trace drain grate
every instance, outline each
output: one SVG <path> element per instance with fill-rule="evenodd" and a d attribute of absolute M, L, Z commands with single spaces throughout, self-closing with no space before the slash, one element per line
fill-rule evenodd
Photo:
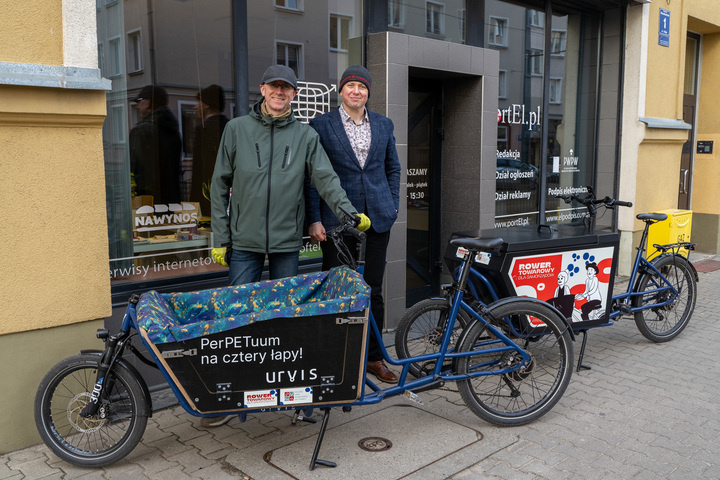
<path fill-rule="evenodd" d="M 369 437 L 362 439 L 358 442 L 358 446 L 362 449 L 366 451 L 373 452 L 377 452 L 389 450 L 392 446 L 392 441 L 379 437 Z"/>

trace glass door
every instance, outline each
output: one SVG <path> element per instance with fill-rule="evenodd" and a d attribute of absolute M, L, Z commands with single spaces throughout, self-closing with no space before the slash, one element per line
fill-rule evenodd
<path fill-rule="evenodd" d="M 441 83 L 411 78 L 409 90 L 407 191 L 407 237 L 406 300 L 408 306 L 438 293 L 441 268 L 440 247 L 440 189 L 441 141 Z"/>

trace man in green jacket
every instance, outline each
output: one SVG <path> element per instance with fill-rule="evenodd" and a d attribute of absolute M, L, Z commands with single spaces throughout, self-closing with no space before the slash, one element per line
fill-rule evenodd
<path fill-rule="evenodd" d="M 356 210 L 348 199 L 315 131 L 295 119 L 290 104 L 297 93 L 297 79 L 292 69 L 282 65 L 273 65 L 265 71 L 260 88 L 263 98 L 255 104 L 249 114 L 232 120 L 225 127 L 217 157 L 211 187 L 212 228 L 214 236 L 213 256 L 218 263 L 229 266 L 230 285 L 236 285 L 260 281 L 266 254 L 269 262 L 270 280 L 297 275 L 305 214 L 304 181 L 306 170 L 313 185 L 338 217 L 342 218 L 341 207 L 354 215 Z M 370 227 L 369 219 L 361 214 L 360 230 Z"/>

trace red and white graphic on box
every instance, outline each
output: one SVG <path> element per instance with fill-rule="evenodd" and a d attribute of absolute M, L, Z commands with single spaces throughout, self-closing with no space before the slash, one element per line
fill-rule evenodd
<path fill-rule="evenodd" d="M 312 387 L 298 387 L 300 388 L 280 389 L 280 401 L 281 405 L 307 404 L 313 402 L 313 391 Z"/>
<path fill-rule="evenodd" d="M 509 277 L 517 295 L 537 298 L 553 305 L 567 318 L 575 322 L 591 321 L 603 318 L 609 303 L 609 287 L 614 247 L 601 247 L 592 249 L 571 250 L 564 252 L 526 256 L 514 258 L 511 264 Z M 543 323 L 535 319 L 532 323 L 540 327 Z"/>
<path fill-rule="evenodd" d="M 277 397 L 277 390 L 266 390 L 264 391 L 250 391 L 244 393 L 244 408 L 273 407 L 278 405 Z"/>

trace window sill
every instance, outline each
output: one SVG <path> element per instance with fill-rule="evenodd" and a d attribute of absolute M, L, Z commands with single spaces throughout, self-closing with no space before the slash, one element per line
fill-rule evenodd
<path fill-rule="evenodd" d="M 300 15 L 304 14 L 304 11 L 302 10 L 284 7 L 278 6 L 274 6 L 275 10 L 287 13 Z"/>

